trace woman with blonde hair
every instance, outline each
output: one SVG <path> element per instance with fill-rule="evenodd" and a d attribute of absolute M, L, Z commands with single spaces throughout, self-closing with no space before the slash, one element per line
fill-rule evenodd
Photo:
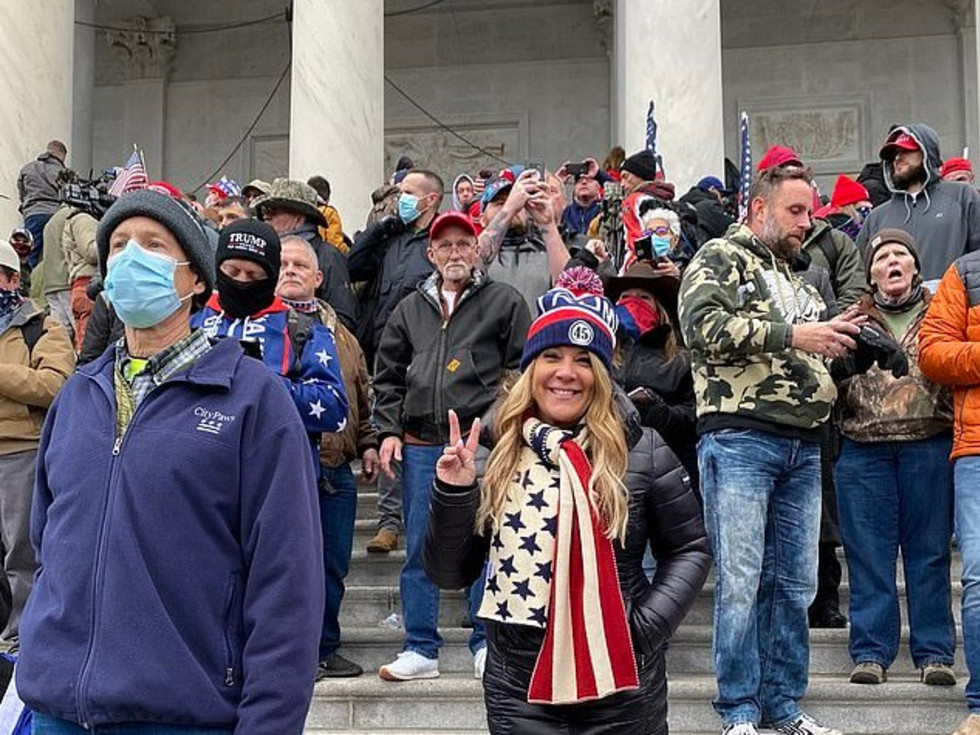
<path fill-rule="evenodd" d="M 493 444 L 481 484 L 477 483 L 476 453 L 480 430 L 476 425 L 464 443 L 454 412 L 450 412 L 451 442 L 438 464 L 423 559 L 428 576 L 440 587 L 454 590 L 474 582 L 488 562 L 483 600 L 478 614 L 486 623 L 488 654 L 483 680 L 490 733 L 564 733 L 573 721 L 577 733 L 666 734 L 667 699 L 663 647 L 689 610 L 708 574 L 710 555 L 698 504 L 682 466 L 657 433 L 641 427 L 627 399 L 615 389 L 610 375 L 616 328 L 615 312 L 593 272 L 579 267 L 562 275 L 558 286 L 538 299 L 539 315 L 530 328 L 522 359 L 522 374 L 504 390 L 491 419 Z M 642 572 L 643 553 L 650 546 L 660 565 L 651 582 Z"/>

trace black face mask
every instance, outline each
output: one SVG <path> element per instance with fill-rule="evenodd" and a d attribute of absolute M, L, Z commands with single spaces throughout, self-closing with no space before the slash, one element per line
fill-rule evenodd
<path fill-rule="evenodd" d="M 236 319 L 241 319 L 255 314 L 270 306 L 273 302 L 275 297 L 276 279 L 266 278 L 260 281 L 246 282 L 239 282 L 227 275 L 219 269 L 216 278 L 216 284 L 219 295 L 220 303 L 225 314 Z"/>

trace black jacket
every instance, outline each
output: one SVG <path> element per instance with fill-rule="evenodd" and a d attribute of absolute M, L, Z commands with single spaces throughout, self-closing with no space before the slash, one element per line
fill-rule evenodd
<path fill-rule="evenodd" d="M 365 354 L 369 370 L 374 370 L 374 361 L 385 325 L 395 308 L 403 298 L 414 292 L 417 286 L 433 272 L 433 267 L 426 254 L 429 238 L 428 228 L 418 231 L 407 229 L 398 218 L 389 216 L 369 226 L 356 237 L 354 245 L 347 257 L 350 277 L 353 282 L 367 282 L 360 294 L 360 312 L 355 334 Z"/>
<path fill-rule="evenodd" d="M 616 370 L 615 378 L 627 394 L 639 388 L 646 388 L 652 395 L 653 401 L 645 402 L 637 399 L 636 406 L 642 425 L 656 430 L 680 460 L 692 479 L 692 486 L 699 487 L 696 446 L 697 442 L 695 401 L 690 352 L 680 347 L 673 360 L 668 359 L 665 347 L 669 326 L 657 330 L 635 342 L 620 333 L 622 348 L 621 366 Z"/>
<path fill-rule="evenodd" d="M 545 633 L 537 628 L 486 621 L 488 656 L 484 681 L 491 732 L 550 733 L 567 731 L 567 722 L 576 721 L 575 733 L 610 732 L 609 725 L 616 724 L 616 734 L 666 733 L 666 682 L 662 646 L 676 630 L 694 602 L 707 577 L 711 559 L 699 504 L 677 459 L 657 433 L 647 429 L 634 433 L 624 482 L 630 494 L 626 544 L 615 543 L 618 576 L 628 616 L 640 674 L 640 689 L 582 705 L 543 707 L 526 703 L 527 689 Z M 453 487 L 436 482 L 431 495 L 429 520 L 423 551 L 423 565 L 428 577 L 443 590 L 466 587 L 479 577 L 488 551 L 489 533 L 479 537 L 473 530 L 479 499 L 479 487 Z M 643 556 L 649 545 L 659 563 L 653 582 L 648 581 L 642 569 Z"/>
<path fill-rule="evenodd" d="M 124 325 L 107 301 L 104 294 L 100 293 L 96 296 L 92 312 L 86 327 L 85 335 L 77 362 L 78 367 L 88 363 L 99 357 L 109 345 L 118 341 L 124 334 Z"/>
<path fill-rule="evenodd" d="M 426 442 L 439 443 L 448 441 L 447 409 L 454 408 L 464 430 L 491 405 L 504 371 L 518 369 L 531 317 L 521 295 L 510 285 L 494 282 L 475 270 L 474 281 L 460 297 L 448 320 L 444 315 L 437 284 L 437 273 L 431 276 L 397 306 L 387 321 L 376 358 L 374 421 L 381 437 L 408 433 Z"/>

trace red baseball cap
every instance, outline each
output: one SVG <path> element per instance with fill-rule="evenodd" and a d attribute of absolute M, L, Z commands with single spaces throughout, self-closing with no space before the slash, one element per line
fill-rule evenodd
<path fill-rule="evenodd" d="M 453 225 L 460 227 L 473 236 L 477 237 L 477 232 L 470 218 L 464 213 L 454 210 L 450 210 L 442 213 L 435 218 L 431 225 L 429 232 L 430 238 L 430 242 L 436 237 L 441 230 L 448 226 Z"/>
<path fill-rule="evenodd" d="M 797 153 L 791 147 L 780 145 L 775 145 L 770 147 L 758 164 L 757 171 L 762 171 L 776 167 L 790 164 L 802 167 L 803 163 Z"/>
<path fill-rule="evenodd" d="M 891 158 L 895 155 L 893 149 L 899 149 L 909 151 L 918 151 L 922 149 L 915 138 L 903 129 L 895 129 L 888 137 L 879 152 L 879 157 L 883 159 Z"/>

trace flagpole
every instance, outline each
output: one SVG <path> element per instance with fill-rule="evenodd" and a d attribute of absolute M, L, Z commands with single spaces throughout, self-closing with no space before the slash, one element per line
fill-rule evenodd
<path fill-rule="evenodd" d="M 145 162 L 143 151 L 134 143 L 134 151 L 138 154 L 147 182 L 150 179 L 147 168 Z"/>

